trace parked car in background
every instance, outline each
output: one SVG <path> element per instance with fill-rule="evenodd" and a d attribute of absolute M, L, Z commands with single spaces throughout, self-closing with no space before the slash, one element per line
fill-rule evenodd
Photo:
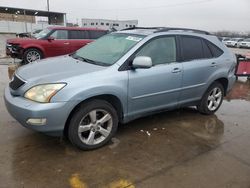
<path fill-rule="evenodd" d="M 226 41 L 227 41 L 231 39 L 232 38 L 226 37 L 222 37 L 222 43 L 224 43 L 225 45 Z"/>
<path fill-rule="evenodd" d="M 226 40 L 224 43 L 226 46 L 231 47 L 238 47 L 238 43 L 244 40 L 243 38 L 231 38 L 233 39 Z"/>
<path fill-rule="evenodd" d="M 21 38 L 26 38 L 33 37 L 37 34 L 43 30 L 41 29 L 37 29 L 32 32 L 18 33 L 17 32 L 16 37 Z"/>
<path fill-rule="evenodd" d="M 250 38 L 246 38 L 248 39 L 245 39 L 242 41 L 238 43 L 238 47 L 241 48 L 250 48 Z"/>
<path fill-rule="evenodd" d="M 37 29 L 35 30 L 31 33 L 31 37 L 35 37 L 36 35 L 42 31 L 42 29 Z"/>
<path fill-rule="evenodd" d="M 21 38 L 28 38 L 32 35 L 28 32 L 23 32 L 25 33 L 18 33 L 17 32 L 16 37 Z"/>
<path fill-rule="evenodd" d="M 137 118 L 164 110 L 169 110 L 189 106 L 197 106 L 198 111 L 207 115 L 215 113 L 222 103 L 223 98 L 232 87 L 235 81 L 236 56 L 216 37 L 204 31 L 178 28 L 134 28 L 132 29 L 111 33 L 80 49 L 72 54 L 44 60 L 40 63 L 33 63 L 22 67 L 17 70 L 11 83 L 6 87 L 4 97 L 6 106 L 11 115 L 27 128 L 53 135 L 67 135 L 70 141 L 79 148 L 87 150 L 101 147 L 113 137 L 117 129 L 119 123 L 125 123 Z"/>
<path fill-rule="evenodd" d="M 37 34 L 32 38 L 16 38 L 7 40 L 6 49 L 6 54 L 12 56 L 10 57 L 22 59 L 26 63 L 30 63 L 37 60 L 44 58 L 62 55 L 68 54 L 73 52 L 96 39 L 108 33 L 104 30 L 87 28 L 71 27 L 48 27 Z"/>

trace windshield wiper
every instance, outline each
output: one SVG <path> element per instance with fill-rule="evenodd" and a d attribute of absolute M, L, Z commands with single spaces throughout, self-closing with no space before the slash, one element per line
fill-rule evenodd
<path fill-rule="evenodd" d="M 80 56 L 78 55 L 75 54 L 77 53 L 72 53 L 74 54 L 70 54 L 71 57 L 75 59 L 79 60 L 90 63 L 93 63 L 94 61 Z"/>
<path fill-rule="evenodd" d="M 104 66 L 109 66 L 105 63 L 99 62 L 83 57 L 80 56 L 75 53 L 68 55 L 75 59 L 80 60 L 84 62 L 85 62 L 97 65 Z"/>

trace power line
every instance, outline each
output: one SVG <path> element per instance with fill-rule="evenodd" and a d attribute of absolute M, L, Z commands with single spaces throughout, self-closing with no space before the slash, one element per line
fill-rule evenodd
<path fill-rule="evenodd" d="M 122 8 L 114 9 L 116 8 L 110 9 L 84 9 L 86 12 L 86 10 L 89 11 L 122 11 L 133 10 L 137 10 L 154 9 L 158 9 L 170 7 L 175 7 L 189 5 L 194 4 L 198 4 L 207 3 L 215 0 L 199 0 L 197 1 L 192 1 L 180 3 L 170 4 L 158 6 L 143 7 L 133 8 L 134 7 L 130 8 Z"/>

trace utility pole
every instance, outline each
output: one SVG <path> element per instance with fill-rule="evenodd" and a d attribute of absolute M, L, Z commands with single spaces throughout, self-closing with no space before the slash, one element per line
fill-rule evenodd
<path fill-rule="evenodd" d="M 49 0 L 47 0 L 47 7 L 48 13 L 50 11 L 49 8 Z"/>
<path fill-rule="evenodd" d="M 47 0 L 47 4 L 48 16 L 48 23 L 50 26 L 50 15 L 49 10 L 50 12 L 49 5 L 49 0 Z"/>
<path fill-rule="evenodd" d="M 26 15 L 26 11 L 25 10 L 23 11 L 25 23 L 25 30 L 27 34 L 28 31 L 27 24 Z M 32 24 L 31 23 L 31 25 L 32 25 Z"/>

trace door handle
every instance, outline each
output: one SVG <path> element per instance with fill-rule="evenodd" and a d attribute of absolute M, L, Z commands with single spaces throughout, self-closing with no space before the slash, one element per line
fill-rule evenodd
<path fill-rule="evenodd" d="M 214 62 L 212 62 L 210 66 L 212 67 L 216 67 L 218 65 Z"/>
<path fill-rule="evenodd" d="M 179 68 L 174 68 L 172 71 L 172 73 L 177 73 L 181 72 L 181 69 Z"/>
<path fill-rule="evenodd" d="M 65 45 L 69 45 L 69 42 L 64 42 Z"/>

